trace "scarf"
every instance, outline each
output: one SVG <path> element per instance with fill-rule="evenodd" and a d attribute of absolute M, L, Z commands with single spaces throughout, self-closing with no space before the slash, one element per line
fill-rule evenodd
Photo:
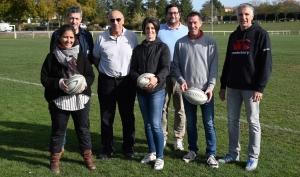
<path fill-rule="evenodd" d="M 63 76 L 65 79 L 69 78 L 74 75 L 79 73 L 77 69 L 76 62 L 78 57 L 79 49 L 79 45 L 75 43 L 75 45 L 74 46 L 70 48 L 66 48 L 60 44 L 57 45 L 53 52 L 56 57 L 56 58 L 60 64 L 64 67 L 62 67 L 62 72 Z"/>

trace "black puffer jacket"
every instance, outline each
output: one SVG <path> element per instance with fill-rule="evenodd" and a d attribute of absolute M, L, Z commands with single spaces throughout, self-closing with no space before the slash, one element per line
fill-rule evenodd
<path fill-rule="evenodd" d="M 158 83 L 156 87 L 150 90 L 144 90 L 137 87 L 137 91 L 142 94 L 153 93 L 166 88 L 166 78 L 169 74 L 170 54 L 169 47 L 158 38 L 157 38 L 153 41 L 147 41 L 145 40 L 133 50 L 131 66 L 130 70 L 130 74 L 135 84 L 137 83 L 137 79 L 141 74 L 148 73 L 153 73 L 158 80 Z"/>

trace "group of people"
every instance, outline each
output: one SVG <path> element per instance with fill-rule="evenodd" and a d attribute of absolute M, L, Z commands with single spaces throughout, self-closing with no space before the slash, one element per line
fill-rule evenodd
<path fill-rule="evenodd" d="M 186 18 L 186 26 L 180 23 L 181 7 L 176 4 L 168 4 L 165 9 L 167 22 L 160 25 L 158 20 L 152 17 L 147 17 L 143 20 L 142 29 L 146 39 L 139 44 L 136 34 L 123 27 L 125 18 L 120 11 L 116 10 L 111 11 L 108 16 L 109 30 L 99 34 L 95 42 L 89 32 L 79 27 L 82 17 L 82 12 L 80 8 L 75 6 L 70 7 L 66 13 L 67 25 L 61 26 L 59 30 L 53 33 L 50 45 L 50 52 L 47 56 L 42 67 L 41 76 L 41 81 L 45 89 L 45 97 L 48 102 L 52 125 L 52 131 L 50 141 L 50 167 L 53 173 L 60 173 L 59 162 L 64 149 L 67 124 L 70 114 L 72 116 L 80 147 L 86 167 L 92 170 L 97 168 L 92 160 L 92 148 L 89 127 L 89 116 L 91 89 L 95 76 L 92 68 L 93 64 L 99 73 L 98 80 L 98 97 L 100 108 L 102 153 L 96 158 L 105 159 L 112 157 L 115 151 L 113 129 L 116 108 L 117 104 L 122 123 L 123 135 L 122 149 L 125 157 L 131 158 L 135 157 L 134 151 L 135 137 L 135 122 L 134 107 L 136 95 L 144 122 L 144 126 L 149 152 L 142 158 L 141 163 L 148 163 L 155 160 L 154 169 L 161 170 L 164 166 L 164 150 L 168 136 L 168 109 L 172 97 L 174 110 L 174 150 L 184 150 L 183 138 L 187 129 L 188 146 L 189 152 L 181 159 L 187 163 L 195 160 L 198 156 L 197 105 L 191 104 L 182 95 L 187 89 L 194 87 L 203 90 L 208 97 L 207 103 L 200 105 L 205 134 L 207 163 L 210 168 L 219 168 L 219 163 L 227 163 L 238 161 L 240 149 L 239 138 L 240 124 L 239 124 L 242 102 L 245 103 L 247 119 L 249 126 L 248 158 L 245 169 L 249 171 L 256 169 L 260 150 L 261 132 L 259 118 L 259 104 L 272 70 L 272 60 L 269 34 L 253 21 L 254 9 L 250 4 L 244 3 L 238 6 L 236 10 L 239 25 L 235 31 L 230 35 L 224 64 L 220 81 L 221 85 L 219 97 L 223 101 L 227 92 L 229 151 L 226 157 L 216 160 L 216 133 L 214 125 L 214 96 L 213 92 L 218 76 L 218 50 L 215 40 L 200 29 L 202 25 L 202 18 L 199 12 L 190 12 Z M 84 76 L 86 81 L 82 88 L 75 95 L 69 95 L 66 80 L 77 73 Z M 137 78 L 144 73 L 151 73 L 155 76 L 147 76 L 149 82 L 142 88 L 137 86 Z"/>

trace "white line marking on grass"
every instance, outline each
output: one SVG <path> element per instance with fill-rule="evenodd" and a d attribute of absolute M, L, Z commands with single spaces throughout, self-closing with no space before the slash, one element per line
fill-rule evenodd
<path fill-rule="evenodd" d="M 261 126 L 272 129 L 294 133 L 300 133 L 300 131 L 291 129 L 290 128 L 286 128 L 278 126 L 274 126 L 261 123 Z M 25 84 L 38 86 L 42 86 L 42 84 L 40 84 L 24 81 L 13 79 L 8 78 L 0 77 L 0 79 L 14 82 L 19 83 Z M 219 120 L 227 121 L 227 117 L 221 116 L 215 116 L 216 119 L 221 119 Z M 247 121 L 243 119 L 241 119 L 240 122 L 245 123 L 247 123 Z M 98 96 L 98 95 L 93 93 L 92 95 L 94 96 Z M 174 110 L 173 109 L 169 109 L 169 110 L 174 112 Z"/>

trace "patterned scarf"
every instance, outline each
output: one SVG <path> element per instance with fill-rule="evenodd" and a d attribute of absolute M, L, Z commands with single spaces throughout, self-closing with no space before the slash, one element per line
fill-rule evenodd
<path fill-rule="evenodd" d="M 61 65 L 63 66 L 62 71 L 63 77 L 67 79 L 68 78 L 76 74 L 80 74 L 79 73 L 77 69 L 76 63 L 78 56 L 79 50 L 79 46 L 77 40 L 71 48 L 66 48 L 60 44 L 57 45 L 53 52 L 56 57 L 56 58 Z"/>

